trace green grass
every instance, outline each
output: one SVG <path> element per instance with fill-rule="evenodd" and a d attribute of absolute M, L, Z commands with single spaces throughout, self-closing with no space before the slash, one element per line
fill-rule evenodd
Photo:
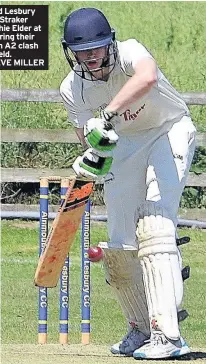
<path fill-rule="evenodd" d="M 70 70 L 62 51 L 60 40 L 63 34 L 63 27 L 65 19 L 71 11 L 81 7 L 96 7 L 103 11 L 116 31 L 117 40 L 124 40 L 130 38 L 135 38 L 141 42 L 151 51 L 160 67 L 176 88 L 181 92 L 200 91 L 205 91 L 206 69 L 205 44 L 206 30 L 205 22 L 206 14 L 206 2 L 149 2 L 134 1 L 130 2 L 124 1 L 96 1 L 92 2 L 84 1 L 65 2 L 61 1 L 47 2 L 35 1 L 31 3 L 49 5 L 49 70 L 41 71 L 2 71 L 2 86 L 9 88 L 53 88 L 58 89 L 62 80 Z M 2 110 L 2 121 L 4 126 L 11 127 L 65 128 L 68 124 L 67 115 L 62 105 L 57 104 L 53 105 L 38 103 L 3 103 Z M 195 106 L 191 108 L 192 116 L 199 130 L 205 131 L 206 107 L 202 106 Z M 31 4 L 30 2 L 24 1 L 14 2 L 4 1 L 4 5 L 9 4 Z"/>
<path fill-rule="evenodd" d="M 38 223 L 9 222 L 3 221 L 2 226 L 2 342 L 6 344 L 37 343 L 38 289 L 32 284 L 38 257 Z M 180 229 L 180 236 L 187 235 L 191 237 L 191 243 L 182 247 L 184 263 L 191 265 L 191 277 L 185 284 L 185 298 L 184 307 L 190 312 L 190 317 L 181 324 L 182 332 L 192 347 L 205 347 L 206 328 L 205 323 L 205 292 L 206 288 L 205 279 L 205 254 L 206 232 L 202 230 Z M 105 282 L 102 264 L 98 263 L 91 266 L 92 283 L 91 287 L 92 293 L 91 299 L 92 303 L 92 344 L 110 344 L 121 338 L 126 328 L 124 319 L 110 288 Z M 80 281 L 80 238 L 79 233 L 71 250 L 71 266 L 70 327 L 71 331 L 70 342 L 74 344 L 80 342 Z M 58 295 L 59 291 L 58 287 L 49 291 L 49 342 L 54 343 L 58 341 L 58 318 L 59 308 Z M 107 240 L 107 233 L 105 223 L 94 224 L 92 226 L 92 234 L 91 239 L 93 245 L 102 240 Z"/>
<path fill-rule="evenodd" d="M 205 41 L 206 37 L 206 2 L 181 1 L 177 2 L 165 1 L 161 2 L 143 1 L 96 1 L 92 2 L 84 1 L 51 1 L 33 1 L 33 5 L 49 5 L 49 69 L 42 71 L 1 71 L 2 88 L 13 88 L 58 89 L 62 81 L 70 70 L 68 63 L 65 58 L 61 47 L 60 40 L 63 34 L 64 21 L 70 12 L 81 7 L 96 7 L 104 12 L 111 24 L 116 29 L 116 38 L 121 41 L 130 38 L 135 38 L 144 44 L 154 56 L 159 66 L 171 82 L 180 92 L 205 91 L 206 73 Z M 2 166 L 10 168 L 69 168 L 77 156 L 81 153 L 77 145 L 41 143 L 2 143 Z M 24 102 L 3 102 L 1 108 L 1 119 L 3 127 L 14 128 L 46 128 L 50 129 L 61 128 L 73 128 L 68 120 L 67 113 L 62 103 Z M 206 132 L 206 106 L 190 106 L 192 118 L 199 132 Z M 4 5 L 10 4 L 27 5 L 32 3 L 28 1 L 4 1 Z M 199 159 L 199 170 L 203 171 L 203 162 L 204 157 L 203 152 Z M 194 196 L 191 199 L 194 204 Z M 201 208 L 205 205 L 200 203 Z"/>

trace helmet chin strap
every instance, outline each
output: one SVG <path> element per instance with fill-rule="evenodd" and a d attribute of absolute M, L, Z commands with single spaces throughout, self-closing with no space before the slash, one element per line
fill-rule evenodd
<path fill-rule="evenodd" d="M 81 67 L 82 68 L 82 72 L 86 72 L 90 74 L 92 82 L 93 81 L 99 81 L 97 80 L 107 81 L 109 77 L 110 74 L 114 68 L 116 61 L 116 51 L 115 51 L 110 54 L 110 47 L 112 45 L 110 45 L 108 46 L 107 47 L 107 53 L 103 58 L 102 56 L 102 61 L 101 66 L 94 71 L 89 69 L 85 61 L 83 62 L 79 62 L 78 58 L 74 53 L 75 58 L 77 62 Z M 95 71 L 98 72 L 100 72 L 101 70 L 102 76 L 100 77 L 96 77 L 95 75 Z M 110 57 L 111 57 L 114 56 L 114 61 L 110 66 Z M 105 72 L 107 68 L 108 70 L 109 71 L 105 74 L 104 75 L 104 70 Z M 110 71 L 108 68 L 112 66 L 113 66 Z M 114 45 L 113 46 L 112 44 L 113 49 L 115 49 Z"/>
<path fill-rule="evenodd" d="M 102 62 L 100 66 L 100 67 L 94 70 L 90 70 L 87 65 L 83 62 L 85 67 L 87 71 L 91 76 L 93 78 L 96 80 L 105 80 L 106 77 L 108 80 L 109 71 L 108 73 L 104 75 L 104 71 L 105 72 L 107 67 L 108 67 L 109 60 L 108 56 L 102 58 Z M 101 72 L 102 76 L 100 77 L 96 77 L 95 75 L 97 72 Z"/>
<path fill-rule="evenodd" d="M 99 80 L 99 78 L 95 77 L 94 72 L 94 71 L 91 71 L 88 67 L 85 61 L 80 62 L 78 58 L 78 57 L 75 52 L 72 52 L 72 53 L 74 56 L 77 63 L 81 68 L 82 69 L 82 73 L 81 77 L 85 79 L 86 79 L 85 74 L 86 71 L 91 77 L 91 81 Z M 102 61 L 102 62 L 101 66 L 97 69 L 95 71 L 102 71 L 103 74 L 103 70 L 102 67 L 106 67 L 104 65 L 105 63 L 104 58 L 108 58 L 109 57 L 104 57 Z M 108 60 L 107 61 L 108 63 Z"/>

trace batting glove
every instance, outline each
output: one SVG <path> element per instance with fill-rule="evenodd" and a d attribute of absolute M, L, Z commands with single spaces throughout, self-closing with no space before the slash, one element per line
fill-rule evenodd
<path fill-rule="evenodd" d="M 105 110 L 102 114 L 102 118 L 95 118 L 89 119 L 84 127 L 84 133 L 85 139 L 89 147 L 90 147 L 94 148 L 97 152 L 103 156 L 107 156 L 110 154 L 101 154 L 102 153 L 107 153 L 112 151 L 116 146 L 118 140 L 118 136 L 114 130 L 112 123 L 111 125 L 111 120 L 114 115 L 109 115 Z"/>
<path fill-rule="evenodd" d="M 106 109 L 104 109 L 101 113 L 101 117 L 108 122 L 112 123 L 113 125 L 114 118 L 119 115 L 118 114 L 117 112 L 113 112 L 109 111 Z"/>
<path fill-rule="evenodd" d="M 93 177 L 92 178 L 96 180 L 105 176 L 109 172 L 112 162 L 113 158 L 111 157 L 106 158 L 98 155 L 95 152 L 92 148 L 88 148 L 82 156 L 77 157 L 75 161 L 72 166 L 77 176 L 83 176 L 89 178 Z"/>

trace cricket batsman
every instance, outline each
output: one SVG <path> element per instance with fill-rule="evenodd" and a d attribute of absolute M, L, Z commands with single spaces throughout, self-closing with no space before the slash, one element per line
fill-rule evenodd
<path fill-rule="evenodd" d="M 135 39 L 129 39 L 125 41 L 116 41 L 115 32 L 102 12 L 94 8 L 81 8 L 69 14 L 66 20 L 62 42 L 63 49 L 71 70 L 60 86 L 60 92 L 70 120 L 83 147 L 86 151 L 74 161 L 73 168 L 78 176 L 85 176 L 96 180 L 103 179 L 104 183 L 105 202 L 107 206 L 109 242 L 99 244 L 104 252 L 104 263 L 106 279 L 116 295 L 128 324 L 128 332 L 121 341 L 111 346 L 111 352 L 142 359 L 177 358 L 191 351 L 181 335 L 178 320 L 178 315 L 183 297 L 182 261 L 176 242 L 177 215 L 179 204 L 194 153 L 196 131 L 186 104 L 158 67 L 156 61 L 147 49 Z"/>

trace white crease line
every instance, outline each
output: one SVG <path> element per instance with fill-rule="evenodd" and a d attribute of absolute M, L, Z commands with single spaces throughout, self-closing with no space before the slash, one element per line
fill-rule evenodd
<path fill-rule="evenodd" d="M 1 262 L 4 263 L 8 263 L 23 264 L 34 264 L 38 262 L 38 259 L 26 259 L 10 258 L 1 258 Z"/>
<path fill-rule="evenodd" d="M 38 258 L 36 259 L 27 259 L 9 258 L 2 258 L 0 259 L 1 263 L 12 264 L 20 264 L 24 265 L 29 264 L 38 264 Z M 74 264 L 78 265 L 80 263 L 80 259 L 73 259 L 70 257 L 69 261 L 69 265 L 70 267 Z M 99 263 L 91 263 L 91 268 L 101 268 L 103 267 L 101 262 Z"/>

